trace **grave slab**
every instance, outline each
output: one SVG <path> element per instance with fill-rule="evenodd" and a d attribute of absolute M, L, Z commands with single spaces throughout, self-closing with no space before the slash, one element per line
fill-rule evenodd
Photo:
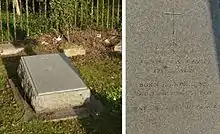
<path fill-rule="evenodd" d="M 85 55 L 86 53 L 85 49 L 81 47 L 74 47 L 76 48 L 65 49 L 63 50 L 66 56 L 68 57 L 72 57 L 80 55 Z"/>
<path fill-rule="evenodd" d="M 127 0 L 127 17 L 126 21 L 127 26 L 126 37 L 127 41 L 126 45 L 127 75 L 126 106 L 127 104 L 126 115 L 127 119 L 126 121 L 127 125 L 126 130 L 127 134 L 205 134 L 220 134 L 220 95 L 218 59 L 217 53 L 219 53 L 217 48 L 220 44 L 213 39 L 217 38 L 213 34 L 212 23 L 213 19 L 210 14 L 217 15 L 216 11 L 210 11 L 210 7 L 217 9 L 218 4 L 216 0 L 211 0 L 212 4 L 207 0 L 157 0 L 159 1 L 143 0 L 137 1 Z M 216 21 L 215 23 L 219 25 Z"/>
<path fill-rule="evenodd" d="M 120 42 L 115 46 L 114 47 L 114 51 L 117 52 L 121 52 L 122 50 L 122 42 Z"/>
<path fill-rule="evenodd" d="M 18 74 L 21 79 L 21 85 L 27 97 L 27 100 L 29 100 L 35 111 L 38 113 L 50 112 L 56 110 L 65 109 L 73 107 L 80 106 L 87 102 L 89 102 L 91 94 L 90 91 L 84 83 L 75 67 L 72 66 L 68 58 L 62 53 L 58 54 L 51 54 L 43 55 L 27 56 L 21 57 L 20 64 L 18 70 Z"/>
<path fill-rule="evenodd" d="M 14 55 L 22 52 L 23 50 L 24 52 L 24 48 L 22 47 L 16 47 L 13 45 L 9 43 L 7 44 L 0 44 L 0 55 L 3 56 Z"/>

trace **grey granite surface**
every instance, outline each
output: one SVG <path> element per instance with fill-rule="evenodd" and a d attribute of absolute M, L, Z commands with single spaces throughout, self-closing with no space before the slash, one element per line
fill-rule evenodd
<path fill-rule="evenodd" d="M 27 69 L 38 93 L 40 94 L 57 92 L 61 92 L 67 90 L 72 90 L 87 89 L 87 87 L 86 86 L 73 67 L 70 66 L 70 63 L 63 54 L 47 54 L 49 55 L 44 55 L 30 56 L 22 57 L 24 64 L 26 64 Z"/>
<path fill-rule="evenodd" d="M 167 0 L 159 0 L 155 1 L 147 0 L 141 0 L 137 1 L 127 0 L 126 10 L 127 36 L 126 48 L 127 50 L 126 60 L 127 76 L 127 123 L 127 134 L 220 134 L 220 94 L 218 62 L 218 50 L 216 39 L 219 37 L 214 36 L 212 28 L 214 19 L 211 16 L 211 12 L 218 12 L 210 4 L 208 0 L 181 0 L 177 1 Z M 165 13 L 174 11 L 180 15 L 174 15 L 174 35 L 173 32 L 173 16 Z M 216 5 L 215 1 L 211 1 Z"/>
<path fill-rule="evenodd" d="M 58 111 L 64 109 L 70 109 L 74 107 L 81 106 L 86 103 L 90 101 L 91 94 L 90 89 L 86 87 L 79 75 L 77 69 L 73 67 L 67 57 L 63 54 L 48 54 L 44 55 L 27 56 L 21 57 L 21 61 L 18 70 L 18 74 L 21 79 L 21 85 L 24 91 L 25 100 L 31 104 L 34 109 L 36 113 L 40 114 L 41 113 L 46 113 Z"/>

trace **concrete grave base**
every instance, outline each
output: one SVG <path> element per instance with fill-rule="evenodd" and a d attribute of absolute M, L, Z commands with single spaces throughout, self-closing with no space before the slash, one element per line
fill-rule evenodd
<path fill-rule="evenodd" d="M 84 89 L 84 90 L 73 91 L 69 91 L 58 93 L 46 94 L 37 96 L 37 97 L 32 100 L 32 104 L 34 108 L 37 113 L 48 112 L 55 109 L 56 110 L 68 108 L 74 106 L 78 106 L 83 105 L 86 101 L 90 101 L 86 99 L 84 98 L 88 98 L 89 100 L 90 95 L 90 91 L 88 89 Z"/>
<path fill-rule="evenodd" d="M 51 112 L 39 113 L 38 114 L 34 112 L 34 111 L 29 104 L 25 101 L 20 93 L 11 79 L 9 79 L 9 82 L 13 92 L 15 100 L 20 104 L 23 104 L 24 108 L 24 113 L 20 113 L 23 115 L 21 118 L 23 121 L 27 122 L 35 118 L 41 119 L 45 121 L 45 122 L 50 121 L 57 121 L 70 119 L 77 118 L 81 118 L 86 117 L 91 113 L 99 114 L 103 109 L 103 107 L 100 101 L 95 99 L 93 96 L 91 97 L 90 102 L 81 106 L 77 107 L 68 108 L 57 110 Z"/>
<path fill-rule="evenodd" d="M 75 118 L 79 118 L 88 117 L 90 113 L 91 114 L 100 114 L 102 112 L 103 108 L 103 107 L 100 101 L 95 99 L 96 98 L 92 98 L 89 103 L 82 105 L 83 106 L 69 108 L 57 110 L 49 113 L 42 113 L 37 115 L 37 117 L 46 121 L 57 121 L 71 119 Z"/>

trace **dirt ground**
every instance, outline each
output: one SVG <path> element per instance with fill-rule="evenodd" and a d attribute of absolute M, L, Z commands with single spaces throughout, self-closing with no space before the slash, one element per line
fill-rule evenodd
<path fill-rule="evenodd" d="M 61 52 L 65 48 L 70 48 L 74 46 L 79 46 L 83 47 L 86 51 L 86 57 L 95 58 L 105 58 L 113 54 L 114 52 L 114 46 L 121 42 L 121 32 L 119 32 L 115 30 L 103 31 L 98 31 L 89 29 L 83 31 L 77 30 L 70 33 L 70 39 L 68 42 L 66 36 L 60 36 L 52 32 L 48 34 L 41 35 L 27 40 L 25 41 L 18 41 L 14 42 L 14 46 L 23 45 L 28 49 L 26 49 L 28 53 L 39 54 L 54 53 Z"/>

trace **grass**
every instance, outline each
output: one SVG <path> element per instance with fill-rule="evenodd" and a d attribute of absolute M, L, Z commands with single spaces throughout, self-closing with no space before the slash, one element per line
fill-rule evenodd
<path fill-rule="evenodd" d="M 79 58 L 73 59 L 74 62 L 79 69 L 81 74 L 83 78 L 91 89 L 94 94 L 101 99 L 105 107 L 105 108 L 102 114 L 98 116 L 92 114 L 90 117 L 78 120 L 76 119 L 64 121 L 54 122 L 44 122 L 38 119 L 34 119 L 29 122 L 22 122 L 24 121 L 19 119 L 22 117 L 23 109 L 23 104 L 19 104 L 15 99 L 13 95 L 12 89 L 7 87 L 7 75 L 4 63 L 1 58 L 0 63 L 0 114 L 0 134 L 8 134 L 12 133 L 21 134 L 27 133 L 40 134 L 56 134 L 60 133 L 71 134 L 97 133 L 102 134 L 117 134 L 121 133 L 121 70 L 121 59 L 116 57 L 114 58 L 107 58 L 103 60 L 89 59 L 85 59 L 86 62 L 82 62 Z M 14 67 L 13 60 L 6 62 L 10 65 Z"/>
<path fill-rule="evenodd" d="M 121 119 L 121 114 L 122 109 L 121 104 L 122 99 L 121 90 L 122 84 L 121 79 L 122 81 L 121 59 L 119 58 L 106 58 L 105 60 L 101 60 L 94 62 L 94 60 L 92 60 L 83 64 L 84 63 L 77 62 L 77 66 L 79 69 L 83 78 L 87 81 L 87 85 L 91 88 L 93 92 L 103 103 L 105 107 L 105 109 L 101 116 L 93 118 L 86 119 L 87 124 L 86 125 L 89 129 L 90 130 L 94 129 L 96 131 L 101 134 L 117 134 L 121 133 Z"/>

